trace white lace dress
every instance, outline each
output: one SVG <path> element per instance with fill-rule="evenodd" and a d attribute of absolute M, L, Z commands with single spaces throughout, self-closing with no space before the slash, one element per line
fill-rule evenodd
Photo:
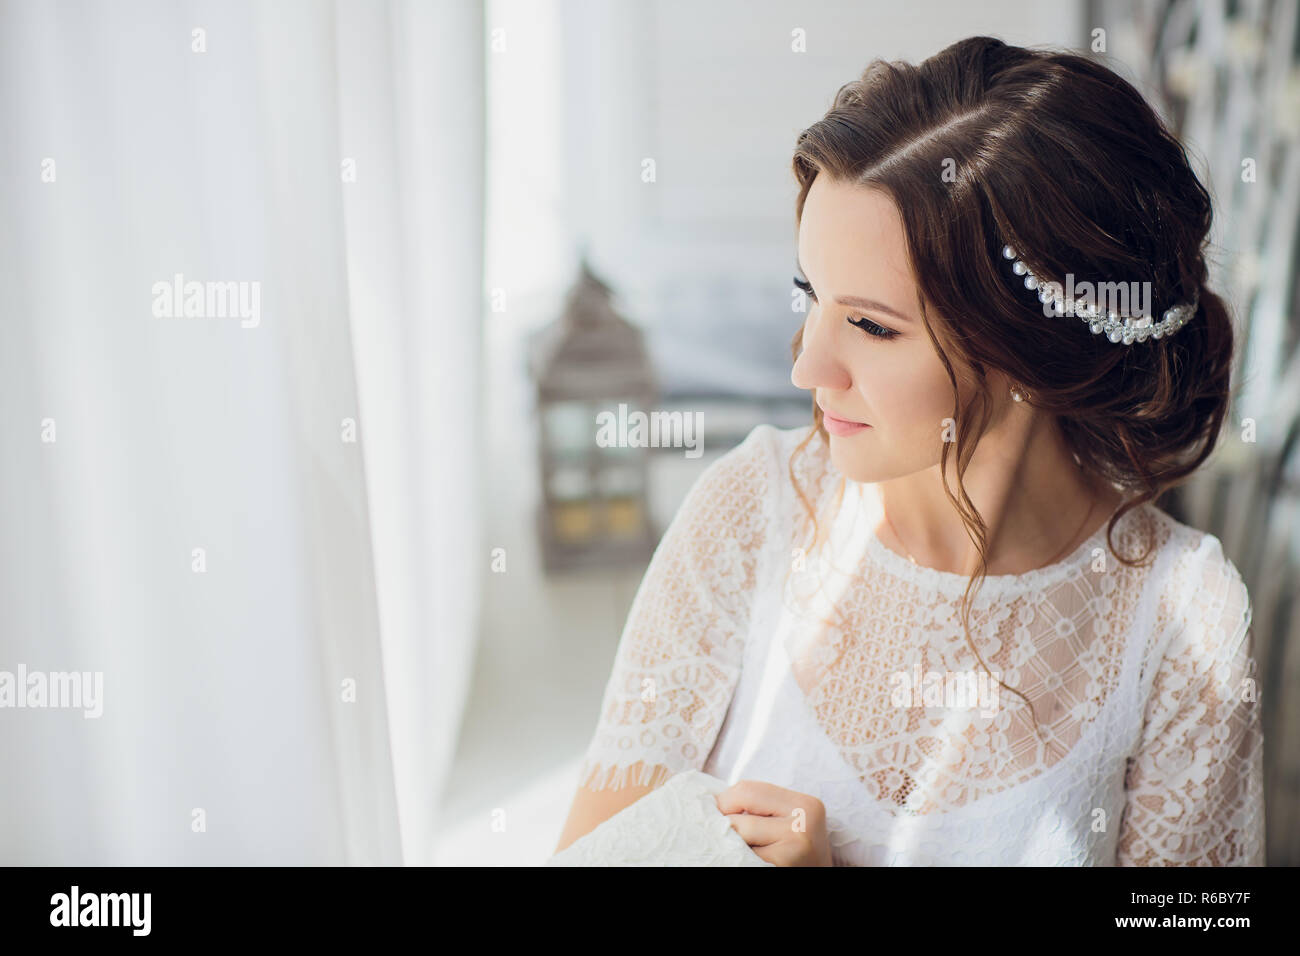
<path fill-rule="evenodd" d="M 1114 537 L 1120 553 L 1138 558 L 1153 533 L 1155 556 L 1145 567 L 1124 566 L 1106 546 L 1104 525 L 1064 560 L 1029 573 L 986 577 L 971 611 L 970 634 L 985 664 L 1007 687 L 995 684 L 971 652 L 957 613 L 967 577 L 915 566 L 875 537 L 879 518 L 871 491 L 839 474 L 820 435 L 791 460 L 809 428 L 782 430 L 763 425 L 704 470 L 664 535 L 633 601 L 579 782 L 594 789 L 663 782 L 671 775 L 695 769 L 728 781 L 757 779 L 815 796 L 825 805 L 835 865 L 1263 865 L 1262 743 L 1247 589 L 1216 538 L 1190 528 L 1149 504 L 1124 515 Z M 792 472 L 829 539 L 816 549 Z M 1024 702 L 1008 686 L 1033 701 L 1039 734 Z"/>

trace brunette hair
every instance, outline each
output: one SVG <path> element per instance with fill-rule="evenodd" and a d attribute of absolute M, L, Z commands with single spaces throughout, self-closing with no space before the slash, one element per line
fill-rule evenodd
<path fill-rule="evenodd" d="M 1184 481 L 1215 448 L 1228 405 L 1235 335 L 1225 302 L 1205 287 L 1212 200 L 1188 163 L 1184 148 L 1133 86 L 1094 60 L 1073 53 L 1015 47 L 991 37 L 971 37 L 951 45 L 918 65 L 877 60 L 839 89 L 827 114 L 798 136 L 792 167 L 799 183 L 796 223 L 816 176 L 884 190 L 898 207 L 917 284 L 921 318 L 953 385 L 957 491 L 948 488 L 949 441 L 942 444 L 943 486 L 979 553 L 979 563 L 965 591 L 962 616 L 968 642 L 982 664 L 969 632 L 970 596 L 987 569 L 987 526 L 966 493 L 961 479 L 993 410 L 988 372 L 995 369 L 1029 390 L 1029 404 L 1055 416 L 1065 443 L 1087 474 L 1119 487 L 1125 500 L 1107 524 L 1106 543 L 1120 561 L 1133 567 L 1148 561 L 1154 541 L 1138 559 L 1118 554 L 1111 537 L 1122 515 Z M 1154 314 L 1199 295 L 1199 307 L 1184 327 L 1169 336 L 1130 345 L 1113 343 L 1075 316 L 1047 317 L 1036 295 L 1024 288 L 1001 252 L 1005 241 L 1038 277 L 1064 282 L 1067 272 L 1095 282 L 1149 282 Z M 813 403 L 813 426 L 795 456 L 818 434 L 828 443 L 820 409 Z M 792 458 L 789 473 L 816 529 L 816 515 L 795 478 Z M 959 408 L 958 376 L 974 396 Z M 792 357 L 799 357 L 802 328 L 792 341 Z"/>

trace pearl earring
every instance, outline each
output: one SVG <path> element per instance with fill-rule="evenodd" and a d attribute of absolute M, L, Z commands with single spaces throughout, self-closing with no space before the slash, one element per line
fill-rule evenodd
<path fill-rule="evenodd" d="M 1027 399 L 1028 395 L 1024 389 L 1018 385 L 1013 385 L 1010 391 L 1011 398 L 1016 402 L 1023 402 Z"/>

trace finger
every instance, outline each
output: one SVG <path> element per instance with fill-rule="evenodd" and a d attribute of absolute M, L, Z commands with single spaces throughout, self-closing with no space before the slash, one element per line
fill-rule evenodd
<path fill-rule="evenodd" d="M 761 847 L 776 843 L 786 837 L 790 831 L 790 822 L 787 818 L 764 816 L 743 813 L 727 814 L 728 821 L 750 847 Z"/>
<path fill-rule="evenodd" d="M 784 795 L 790 792 L 764 781 L 752 780 L 742 780 L 716 795 L 718 804 L 724 814 L 737 813 L 748 813 L 768 816 L 785 815 L 788 801 Z"/>
<path fill-rule="evenodd" d="M 763 781 L 751 780 L 742 780 L 716 795 L 719 808 L 724 814 L 740 812 L 769 816 L 793 816 L 797 808 L 802 810 L 808 816 L 814 816 L 822 811 L 822 804 L 813 796 L 784 788 Z"/>

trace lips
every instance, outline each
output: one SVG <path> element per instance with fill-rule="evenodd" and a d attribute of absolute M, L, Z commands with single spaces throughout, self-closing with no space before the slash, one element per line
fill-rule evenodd
<path fill-rule="evenodd" d="M 824 418 L 833 420 L 846 425 L 860 425 L 864 423 L 849 419 L 835 414 L 824 408 L 822 409 Z"/>
<path fill-rule="evenodd" d="M 856 434 L 871 427 L 869 424 L 842 418 L 830 412 L 819 404 L 823 413 L 823 423 L 829 433 L 840 437 Z"/>

